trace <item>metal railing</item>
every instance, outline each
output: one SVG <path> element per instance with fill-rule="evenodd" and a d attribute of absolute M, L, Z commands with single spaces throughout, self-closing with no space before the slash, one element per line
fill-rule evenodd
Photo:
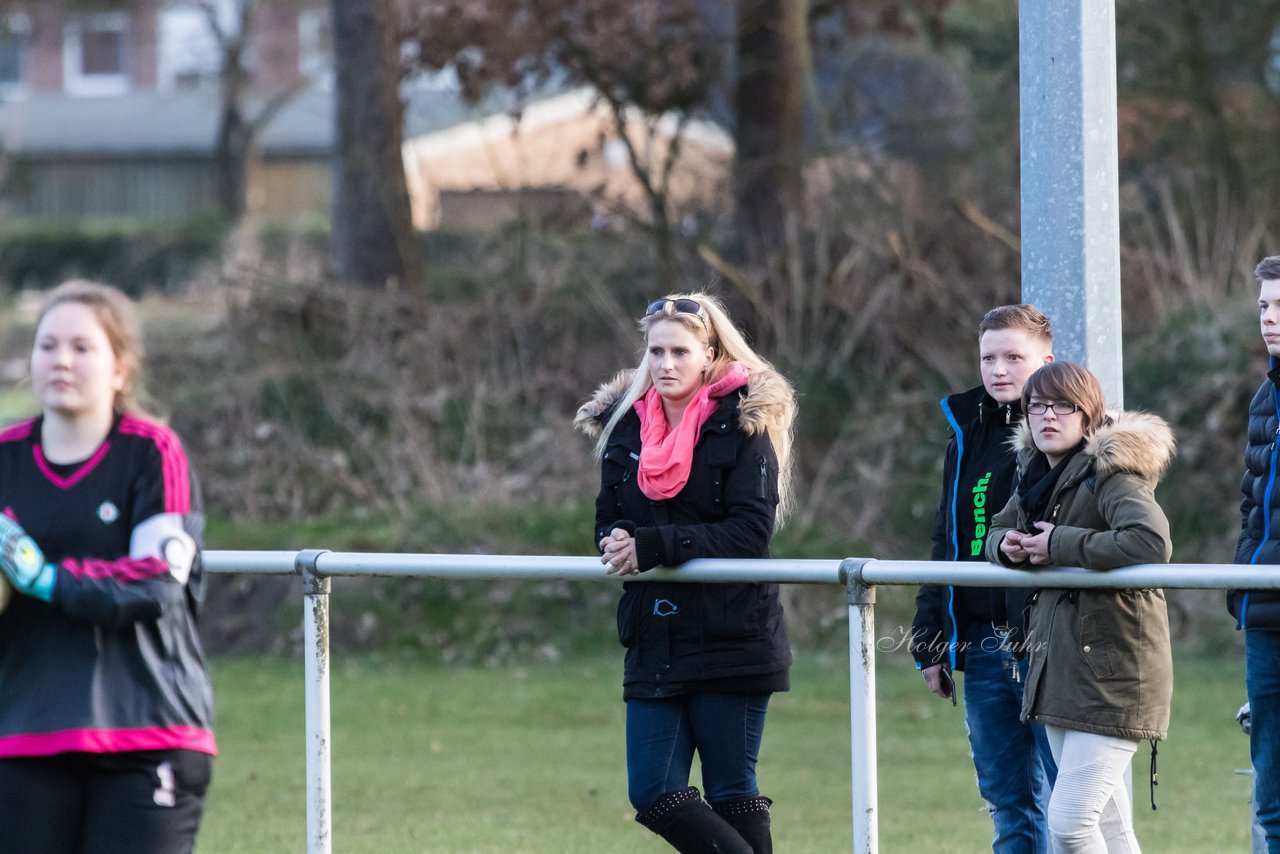
<path fill-rule="evenodd" d="M 1193 564 L 1140 565 L 1098 573 L 1075 568 L 1049 568 L 1030 571 L 1010 569 L 990 564 L 848 558 L 841 560 L 693 560 L 676 570 L 656 569 L 628 581 L 731 582 L 735 581 L 841 585 L 846 591 L 849 626 L 851 763 L 853 851 L 857 854 L 874 854 L 878 849 L 874 606 L 876 585 L 950 584 L 964 586 L 1076 588 L 1280 589 L 1280 566 Z M 597 557 L 351 553 L 308 550 L 243 552 L 211 551 L 204 552 L 205 569 L 217 573 L 298 574 L 303 580 L 305 654 L 308 854 L 329 854 L 332 850 L 328 600 L 331 576 L 427 577 L 476 580 L 521 579 L 592 581 L 618 584 L 618 578 L 605 575 Z"/>

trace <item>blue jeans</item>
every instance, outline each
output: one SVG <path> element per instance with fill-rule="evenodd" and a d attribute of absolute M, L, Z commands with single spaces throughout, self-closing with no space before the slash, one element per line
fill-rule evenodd
<path fill-rule="evenodd" d="M 1280 854 L 1280 632 L 1246 629 L 1246 684 L 1251 716 L 1250 751 L 1255 774 L 1254 803 L 1257 819 L 1265 832 L 1269 852 Z"/>
<path fill-rule="evenodd" d="M 996 854 L 1041 854 L 1050 850 L 1046 812 L 1057 768 L 1043 726 L 1036 723 L 1022 724 L 1020 718 L 1027 658 L 1015 662 L 1021 678 L 1015 682 L 1011 675 L 1012 654 L 989 622 L 971 627 L 966 631 L 963 686 L 966 722 L 980 793 L 986 802 L 994 824 L 992 848 Z"/>
<path fill-rule="evenodd" d="M 665 793 L 687 788 L 695 749 L 699 755 L 706 801 L 724 801 L 759 796 L 755 771 L 770 694 L 707 694 L 652 700 L 627 700 L 626 739 L 629 798 L 637 812 L 643 812 Z"/>

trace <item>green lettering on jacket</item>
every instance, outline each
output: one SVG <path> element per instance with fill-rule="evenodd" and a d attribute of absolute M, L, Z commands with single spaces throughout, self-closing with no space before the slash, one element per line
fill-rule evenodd
<path fill-rule="evenodd" d="M 988 482 L 992 476 L 992 472 L 987 472 L 977 483 L 972 490 L 973 501 L 974 535 L 971 541 L 971 556 L 975 557 L 982 554 L 985 538 L 987 532 L 986 493 Z"/>

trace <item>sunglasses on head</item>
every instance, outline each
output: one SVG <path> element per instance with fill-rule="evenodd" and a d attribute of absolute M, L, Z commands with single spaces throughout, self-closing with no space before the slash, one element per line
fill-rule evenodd
<path fill-rule="evenodd" d="M 697 316 L 706 326 L 707 320 L 703 307 L 695 300 L 688 298 L 662 298 L 649 304 L 645 313 L 646 317 L 662 312 L 668 304 L 672 304 L 675 312 Z"/>

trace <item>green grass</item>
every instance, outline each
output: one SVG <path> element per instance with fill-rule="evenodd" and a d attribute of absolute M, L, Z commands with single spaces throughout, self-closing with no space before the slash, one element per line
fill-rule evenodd
<path fill-rule="evenodd" d="M 345 852 L 659 852 L 667 849 L 634 822 L 626 799 L 618 656 L 505 669 L 434 667 L 381 656 L 344 657 L 336 650 L 332 678 L 334 850 Z M 304 714 L 301 662 L 257 658 L 215 661 L 220 751 L 198 849 L 203 853 L 299 851 L 305 846 Z M 1232 771 L 1248 764 L 1247 739 L 1230 719 L 1243 697 L 1243 664 L 1239 659 L 1178 659 L 1172 738 L 1160 750 L 1159 812 L 1147 807 L 1145 745 L 1134 764 L 1137 832 L 1145 850 L 1189 853 L 1248 849 L 1248 781 Z M 881 655 L 878 672 L 880 850 L 977 853 L 989 847 L 989 822 L 975 788 L 960 709 L 930 697 L 906 658 Z M 759 769 L 763 792 L 774 798 L 775 840 L 782 852 L 837 852 L 851 849 L 847 662 L 841 655 L 800 655 L 790 693 L 774 697 Z"/>

